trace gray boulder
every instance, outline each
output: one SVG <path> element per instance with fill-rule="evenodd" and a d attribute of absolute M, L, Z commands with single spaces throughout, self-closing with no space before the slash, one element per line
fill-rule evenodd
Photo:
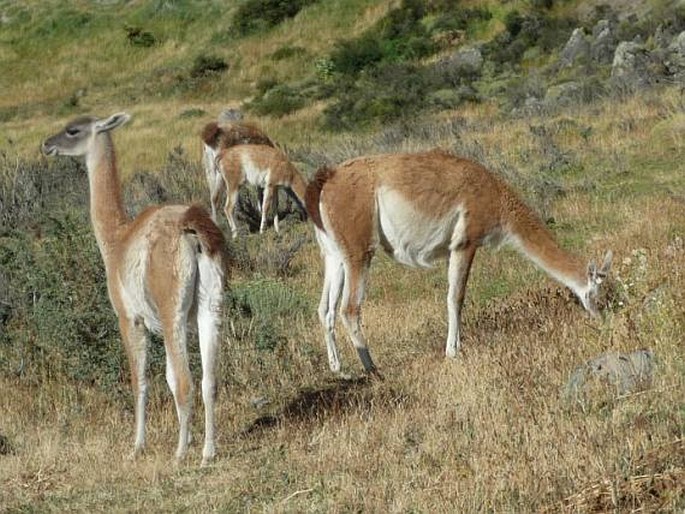
<path fill-rule="evenodd" d="M 593 28 L 590 54 L 593 62 L 600 64 L 610 64 L 612 62 L 617 44 L 612 28 L 612 23 L 608 20 L 600 20 Z"/>
<path fill-rule="evenodd" d="M 480 73 L 483 66 L 484 60 L 481 50 L 478 46 L 460 48 L 457 52 L 443 60 L 440 65 L 445 69 L 453 73 L 465 75 L 472 75 Z"/>
<path fill-rule="evenodd" d="M 219 114 L 217 118 L 218 123 L 222 124 L 237 121 L 243 120 L 243 113 L 238 109 L 232 108 L 223 109 Z"/>
<path fill-rule="evenodd" d="M 620 395 L 628 394 L 651 387 L 654 371 L 654 353 L 650 350 L 643 349 L 631 353 L 625 354 L 614 352 L 607 352 L 585 363 L 573 372 L 564 389 L 564 396 L 568 399 L 578 400 L 590 392 L 594 386 L 606 389 L 607 385 Z"/>
<path fill-rule="evenodd" d="M 559 64 L 561 68 L 573 66 L 578 60 L 587 59 L 590 54 L 590 43 L 582 28 L 576 28 L 573 32 L 565 46 L 561 51 Z"/>
<path fill-rule="evenodd" d="M 685 85 L 685 30 L 673 39 L 667 49 L 664 61 L 664 65 L 669 75 L 673 77 L 676 81 L 682 85 Z"/>
<path fill-rule="evenodd" d="M 659 73 L 655 73 L 653 60 L 649 52 L 643 44 L 632 42 L 620 42 L 616 49 L 612 65 L 611 78 L 612 84 L 623 89 L 633 89 L 646 87 L 659 81 Z"/>

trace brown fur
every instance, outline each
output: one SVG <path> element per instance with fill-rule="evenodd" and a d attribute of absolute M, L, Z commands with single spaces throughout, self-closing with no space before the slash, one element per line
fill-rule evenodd
<path fill-rule="evenodd" d="M 123 341 L 129 359 L 132 387 L 135 399 L 136 438 L 134 456 L 144 448 L 146 383 L 145 370 L 147 345 L 146 329 L 163 331 L 170 381 L 175 398 L 179 423 L 179 442 L 176 454 L 179 459 L 185 455 L 189 440 L 189 423 L 192 410 L 193 386 L 187 358 L 186 341 L 190 312 L 194 309 L 204 331 L 200 329 L 200 345 L 204 345 L 203 360 L 203 395 L 206 411 L 204 461 L 214 457 L 214 373 L 216 349 L 218 342 L 219 311 L 222 301 L 221 288 L 224 283 L 222 254 L 226 243 L 222 233 L 203 209 L 197 206 L 174 205 L 149 207 L 133 219 L 129 219 L 124 209 L 114 148 L 109 131 L 128 121 L 128 114 L 118 113 L 104 120 L 85 118 L 74 121 L 64 130 L 44 142 L 42 149 L 47 155 L 58 154 L 86 157 L 90 187 L 91 218 L 95 234 L 105 265 L 109 295 L 118 318 Z M 201 251 L 214 261 L 208 266 L 199 266 Z"/>
<path fill-rule="evenodd" d="M 305 193 L 305 204 L 308 214 L 313 222 L 320 230 L 325 231 L 322 223 L 320 209 L 320 199 L 322 190 L 326 182 L 332 177 L 335 172 L 334 168 L 326 166 L 319 169 L 307 186 Z"/>
<path fill-rule="evenodd" d="M 378 155 L 353 159 L 333 168 L 324 168 L 318 171 L 307 189 L 305 197 L 308 211 L 317 228 L 317 238 L 324 257 L 325 273 L 318 315 L 324 330 L 331 370 L 339 372 L 340 364 L 335 342 L 335 318 L 338 301 L 342 300 L 339 310 L 343 323 L 367 372 L 373 373 L 376 369 L 368 351 L 361 326 L 360 315 L 368 270 L 375 250 L 380 245 L 398 261 L 411 266 L 431 266 L 437 259 L 448 258 L 448 330 L 446 356 L 455 357 L 460 345 L 460 316 L 472 262 L 479 246 L 511 242 L 530 259 L 575 293 L 589 312 L 595 314 L 594 298 L 601 278 L 592 265 L 591 272 L 580 259 L 562 249 L 541 220 L 502 179 L 479 164 L 441 150 L 426 152 Z M 611 261 L 609 252 L 599 273 L 607 274 Z"/>
<path fill-rule="evenodd" d="M 264 145 L 242 144 L 220 150 L 218 159 L 227 191 L 227 198 L 224 210 L 232 229 L 235 223 L 232 216 L 237 198 L 237 193 L 241 185 L 248 181 L 248 175 L 256 171 L 244 170 L 244 161 L 249 161 L 250 165 L 258 170 L 265 182 L 265 195 L 262 222 L 271 203 L 276 198 L 278 186 L 289 188 L 295 195 L 302 209 L 305 209 L 305 200 L 307 183 L 296 167 L 290 162 L 284 152 L 279 149 Z"/>
<path fill-rule="evenodd" d="M 185 231 L 191 231 L 196 234 L 201 243 L 204 250 L 211 256 L 220 255 L 224 252 L 226 245 L 225 237 L 222 232 L 212 220 L 206 210 L 202 207 L 198 205 L 191 205 L 181 219 L 181 225 Z"/>
<path fill-rule="evenodd" d="M 369 190 L 375 191 L 380 186 L 386 187 L 402 195 L 427 218 L 442 218 L 459 205 L 466 210 L 468 219 L 466 244 L 482 245 L 494 232 L 511 230 L 526 237 L 521 239 L 527 251 L 535 252 L 544 263 L 552 263 L 566 274 L 584 281 L 586 269 L 582 261 L 561 249 L 551 233 L 538 217 L 502 179 L 479 164 L 440 149 L 414 154 L 390 154 L 359 158 L 343 163 L 335 170 L 326 171 L 313 182 L 308 208 L 312 217 L 320 221 L 320 214 L 316 212 L 319 202 L 314 201 L 329 187 L 336 190 L 322 200 L 327 212 L 346 212 L 345 224 L 362 227 L 364 219 L 372 217 L 370 210 L 374 208 L 372 196 L 365 201 L 350 200 Z M 349 230 L 341 226 L 334 232 L 348 235 Z"/>
<path fill-rule="evenodd" d="M 249 123 L 237 122 L 220 125 L 216 122 L 207 123 L 201 132 L 201 137 L 205 144 L 215 149 L 228 148 L 238 145 L 247 144 L 263 145 L 275 147 L 274 142 L 260 129 L 255 125 Z"/>

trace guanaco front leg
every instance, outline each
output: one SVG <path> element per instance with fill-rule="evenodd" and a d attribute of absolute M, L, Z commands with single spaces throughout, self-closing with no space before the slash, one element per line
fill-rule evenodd
<path fill-rule="evenodd" d="M 460 336 L 461 310 L 464 302 L 466 287 L 472 262 L 475 255 L 476 249 L 476 245 L 470 245 L 462 249 L 456 249 L 451 251 L 449 256 L 448 273 L 448 281 L 449 285 L 447 302 L 448 306 L 448 333 L 446 345 L 446 355 L 451 358 L 455 358 L 461 345 Z"/>

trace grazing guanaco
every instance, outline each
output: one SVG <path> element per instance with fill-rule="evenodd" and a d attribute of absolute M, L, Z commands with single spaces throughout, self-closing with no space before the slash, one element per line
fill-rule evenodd
<path fill-rule="evenodd" d="M 325 265 L 325 276 L 318 314 L 324 330 L 330 368 L 337 373 L 341 368 L 335 341 L 336 308 L 342 291 L 341 318 L 366 371 L 372 373 L 376 370 L 360 326 L 360 314 L 368 271 L 372 257 L 379 244 L 400 263 L 415 267 L 429 267 L 439 258 L 448 258 L 448 327 L 446 355 L 455 358 L 460 346 L 460 316 L 470 269 L 477 249 L 482 245 L 510 243 L 555 279 L 572 290 L 589 313 L 597 315 L 596 299 L 599 287 L 608 274 L 613 254 L 608 251 L 599 269 L 592 261 L 588 263 L 563 250 L 540 219 L 503 180 L 476 163 L 441 150 L 423 152 L 381 155 L 352 159 L 338 166 L 320 169 L 309 184 L 306 194 L 307 209 L 316 226 L 316 234 Z"/>
<path fill-rule="evenodd" d="M 210 193 L 210 199 L 212 218 L 215 223 L 220 197 L 224 189 L 225 184 L 219 169 L 217 159 L 220 151 L 238 145 L 246 144 L 263 145 L 275 147 L 274 142 L 260 129 L 254 125 L 243 122 L 233 122 L 220 124 L 214 121 L 206 124 L 203 128 L 200 135 L 202 140 L 203 156 L 203 165 Z"/>
<path fill-rule="evenodd" d="M 145 407 L 147 392 L 146 366 L 147 342 L 146 329 L 163 334 L 166 353 L 166 380 L 174 396 L 179 425 L 179 435 L 176 456 L 180 461 L 185 455 L 189 444 L 193 389 L 187 352 L 187 331 L 190 318 L 196 320 L 202 363 L 202 396 L 205 409 L 205 438 L 201 462 L 205 464 L 215 456 L 214 411 L 216 388 L 215 377 L 216 357 L 218 349 L 225 268 L 225 240 L 220 230 L 202 207 L 181 205 L 150 206 L 134 219 L 129 219 L 124 209 L 114 146 L 110 132 L 130 119 L 127 113 L 118 113 L 104 119 L 89 116 L 76 119 L 67 124 L 66 128 L 43 143 L 42 150 L 47 155 L 85 156 L 90 189 L 90 215 L 96 239 L 105 265 L 109 298 L 118 317 L 123 343 L 129 359 L 131 380 L 135 401 L 135 439 L 133 456 L 139 455 L 145 444 Z"/>
<path fill-rule="evenodd" d="M 264 232 L 266 225 L 266 219 L 272 201 L 277 198 L 277 187 L 284 187 L 293 192 L 301 209 L 305 211 L 304 201 L 307 183 L 295 166 L 291 163 L 283 151 L 276 148 L 264 145 L 242 144 L 221 150 L 218 157 L 219 168 L 226 185 L 227 196 L 225 206 L 225 211 L 234 239 L 238 234 L 234 213 L 240 186 L 245 183 L 264 188 L 264 192 L 261 207 L 260 233 Z M 279 232 L 279 219 L 277 209 L 275 209 L 274 218 L 274 231 Z"/>

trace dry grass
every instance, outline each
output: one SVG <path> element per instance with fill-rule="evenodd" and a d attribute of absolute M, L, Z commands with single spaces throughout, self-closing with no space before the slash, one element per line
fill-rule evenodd
<path fill-rule="evenodd" d="M 549 201 L 550 214 L 558 221 L 554 229 L 568 248 L 598 259 L 608 247 L 615 252 L 614 278 L 603 318 L 589 320 L 569 294 L 544 277 L 518 255 L 509 251 L 482 251 L 476 260 L 465 313 L 463 353 L 453 362 L 443 358 L 446 330 L 444 265 L 427 272 L 406 270 L 380 255 L 373 264 L 364 317 L 370 348 L 386 379 L 382 381 L 359 379 L 360 364 L 340 330 L 343 367 L 353 378 L 341 381 L 329 373 L 315 309 L 322 275 L 318 250 L 311 238 L 292 262 L 293 275 L 278 280 L 287 288 L 310 299 L 310 313 L 282 321 L 289 329 L 285 343 L 270 353 L 256 350 L 226 331 L 218 412 L 219 457 L 212 467 L 199 469 L 200 450 L 196 441 L 186 463 L 175 466 L 172 457 L 177 427 L 174 410 L 162 376 L 154 381 L 149 408 L 149 448 L 135 463 L 124 460 L 132 443 L 132 403 L 78 384 L 57 381 L 32 388 L 9 376 L 0 377 L 0 407 L 4 454 L 0 456 L 0 511 L 182 511 L 355 512 L 676 511 L 685 507 L 685 363 L 683 356 L 685 266 L 681 123 L 676 92 L 667 92 L 658 97 L 637 97 L 620 105 L 605 103 L 576 112 L 573 128 L 592 125 L 595 137 L 587 140 L 574 128 L 554 133 L 552 142 L 574 155 L 578 168 L 557 178 L 567 192 Z M 435 128 L 436 143 L 482 153 L 483 159 L 506 168 L 516 163 L 522 183 L 532 183 L 544 168 L 546 152 L 528 126 L 558 124 L 559 120 L 492 121 L 485 105 L 459 114 L 469 123 L 458 141 Z M 568 403 L 560 393 L 574 368 L 605 350 L 629 351 L 649 346 L 659 361 L 651 389 L 622 397 L 607 389 L 583 404 Z M 141 107 L 139 120 L 118 135 L 124 166 L 150 167 L 177 143 L 193 148 L 193 138 L 177 139 L 195 120 L 173 121 L 160 106 Z M 323 141 L 320 150 L 349 154 L 371 150 L 375 140 L 350 141 L 341 136 Z M 254 258 L 261 245 L 271 248 L 276 237 L 268 232 L 265 243 L 252 235 L 248 250 Z M 293 238 L 310 233 L 310 226 L 288 227 Z M 430 146 L 430 138 L 402 142 L 411 147 Z M 237 286 L 256 278 L 241 271 L 234 279 Z M 201 436 L 201 407 L 198 397 L 195 430 Z"/>

